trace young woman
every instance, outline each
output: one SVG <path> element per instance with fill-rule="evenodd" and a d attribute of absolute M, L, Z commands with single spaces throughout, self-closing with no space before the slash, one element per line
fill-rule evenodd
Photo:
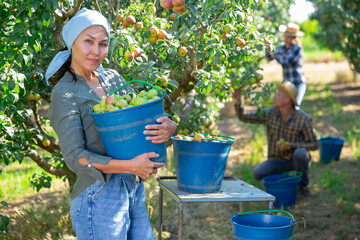
<path fill-rule="evenodd" d="M 145 206 L 145 197 L 143 181 L 151 175 L 157 173 L 157 169 L 165 165 L 161 163 L 155 163 L 149 159 L 159 156 L 154 152 L 144 153 L 132 159 L 113 159 L 107 156 L 89 111 L 88 105 L 94 105 L 126 82 L 116 71 L 102 68 L 101 63 L 107 55 L 110 36 L 110 26 L 105 17 L 95 10 L 81 9 L 63 28 L 62 35 L 67 47 L 55 56 L 46 72 L 46 81 L 56 72 L 58 77 L 57 83 L 52 92 L 49 115 L 52 126 L 58 136 L 63 156 L 67 166 L 78 176 L 71 192 L 71 203 L 70 214 L 74 229 L 79 240 L 100 239 L 155 239 L 147 214 Z M 165 116 L 159 118 L 156 125 L 148 125 L 144 130 L 144 134 L 152 134 L 146 138 L 155 143 L 162 143 L 168 140 L 176 130 L 176 124 Z M 123 93 L 134 90 L 127 86 L 122 89 Z M 112 173 L 131 173 L 128 176 Z"/>
<path fill-rule="evenodd" d="M 304 35 L 304 33 L 300 31 L 299 26 L 290 22 L 287 26 L 281 25 L 279 28 L 280 31 L 284 32 L 284 42 L 276 49 L 275 54 L 272 54 L 269 45 L 268 47 L 268 51 L 266 56 L 269 61 L 275 59 L 282 65 L 283 73 L 283 82 L 289 81 L 295 85 L 298 91 L 298 95 L 296 99 L 299 107 L 301 103 L 305 94 L 306 88 L 306 78 L 305 78 L 302 66 L 303 62 L 303 50 L 301 46 L 301 43 L 298 37 Z"/>

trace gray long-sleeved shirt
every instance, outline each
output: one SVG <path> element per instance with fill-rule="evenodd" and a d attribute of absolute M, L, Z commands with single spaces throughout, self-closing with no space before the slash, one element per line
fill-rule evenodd
<path fill-rule="evenodd" d="M 104 174 L 95 168 L 91 164 L 85 165 L 81 165 L 78 160 L 80 157 L 84 157 L 91 163 L 107 164 L 111 157 L 107 156 L 103 145 L 92 118 L 89 114 L 89 107 L 99 103 L 101 99 L 95 91 L 88 85 L 83 77 L 77 75 L 77 80 L 75 83 L 71 74 L 67 72 L 54 88 L 51 97 L 51 103 L 49 109 L 49 115 L 51 124 L 59 139 L 62 154 L 66 163 L 70 170 L 77 174 L 77 179 L 71 193 L 71 198 L 75 197 L 97 180 L 104 182 L 110 174 Z M 101 82 L 106 94 L 108 95 L 126 82 L 119 73 L 114 70 L 106 69 L 105 74 L 106 78 L 105 82 L 96 71 L 96 74 Z M 122 95 L 134 90 L 129 86 L 126 86 L 116 93 Z"/>

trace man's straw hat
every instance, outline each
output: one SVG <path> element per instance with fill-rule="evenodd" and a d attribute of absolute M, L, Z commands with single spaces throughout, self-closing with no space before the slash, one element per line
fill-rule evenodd
<path fill-rule="evenodd" d="M 300 29 L 299 25 L 293 23 L 289 23 L 285 26 L 286 25 L 280 25 L 279 27 L 279 31 L 283 32 L 287 35 L 296 37 L 297 36 L 304 36 L 304 34 Z"/>
<path fill-rule="evenodd" d="M 298 94 L 297 87 L 296 89 L 295 85 L 288 81 L 287 81 L 283 83 L 276 83 L 277 88 L 285 92 L 291 99 L 295 106 L 298 106 L 296 99 L 296 98 Z"/>

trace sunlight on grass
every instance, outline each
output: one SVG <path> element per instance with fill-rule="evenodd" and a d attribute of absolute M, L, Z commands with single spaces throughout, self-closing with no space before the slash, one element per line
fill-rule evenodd
<path fill-rule="evenodd" d="M 29 178 L 30 179 L 34 173 L 41 173 L 41 169 L 34 163 L 28 160 L 26 160 L 20 164 L 16 162 L 6 166 L 2 167 L 3 172 L 0 176 L 0 181 L 2 186 L 0 190 L 1 198 L 6 201 L 16 200 L 24 197 L 24 195 L 31 195 L 37 192 L 31 187 Z"/>

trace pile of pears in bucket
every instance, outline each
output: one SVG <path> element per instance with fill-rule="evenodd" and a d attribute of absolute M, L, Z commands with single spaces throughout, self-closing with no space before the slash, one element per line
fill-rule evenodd
<path fill-rule="evenodd" d="M 123 109 L 141 105 L 147 103 L 160 99 L 158 95 L 158 91 L 154 89 L 150 89 L 149 91 L 144 90 L 140 91 L 137 96 L 133 91 L 124 95 L 118 95 L 108 96 L 104 99 L 101 100 L 100 103 L 93 106 L 93 112 L 95 113 L 99 113 L 110 112 Z"/>
<path fill-rule="evenodd" d="M 202 141 L 207 142 L 223 142 L 223 141 L 227 142 L 228 140 L 228 139 L 218 136 L 212 136 L 200 133 L 196 133 L 196 134 L 192 136 L 188 135 L 176 135 L 175 138 L 181 140 L 191 141 L 195 141 L 202 142 Z"/>

